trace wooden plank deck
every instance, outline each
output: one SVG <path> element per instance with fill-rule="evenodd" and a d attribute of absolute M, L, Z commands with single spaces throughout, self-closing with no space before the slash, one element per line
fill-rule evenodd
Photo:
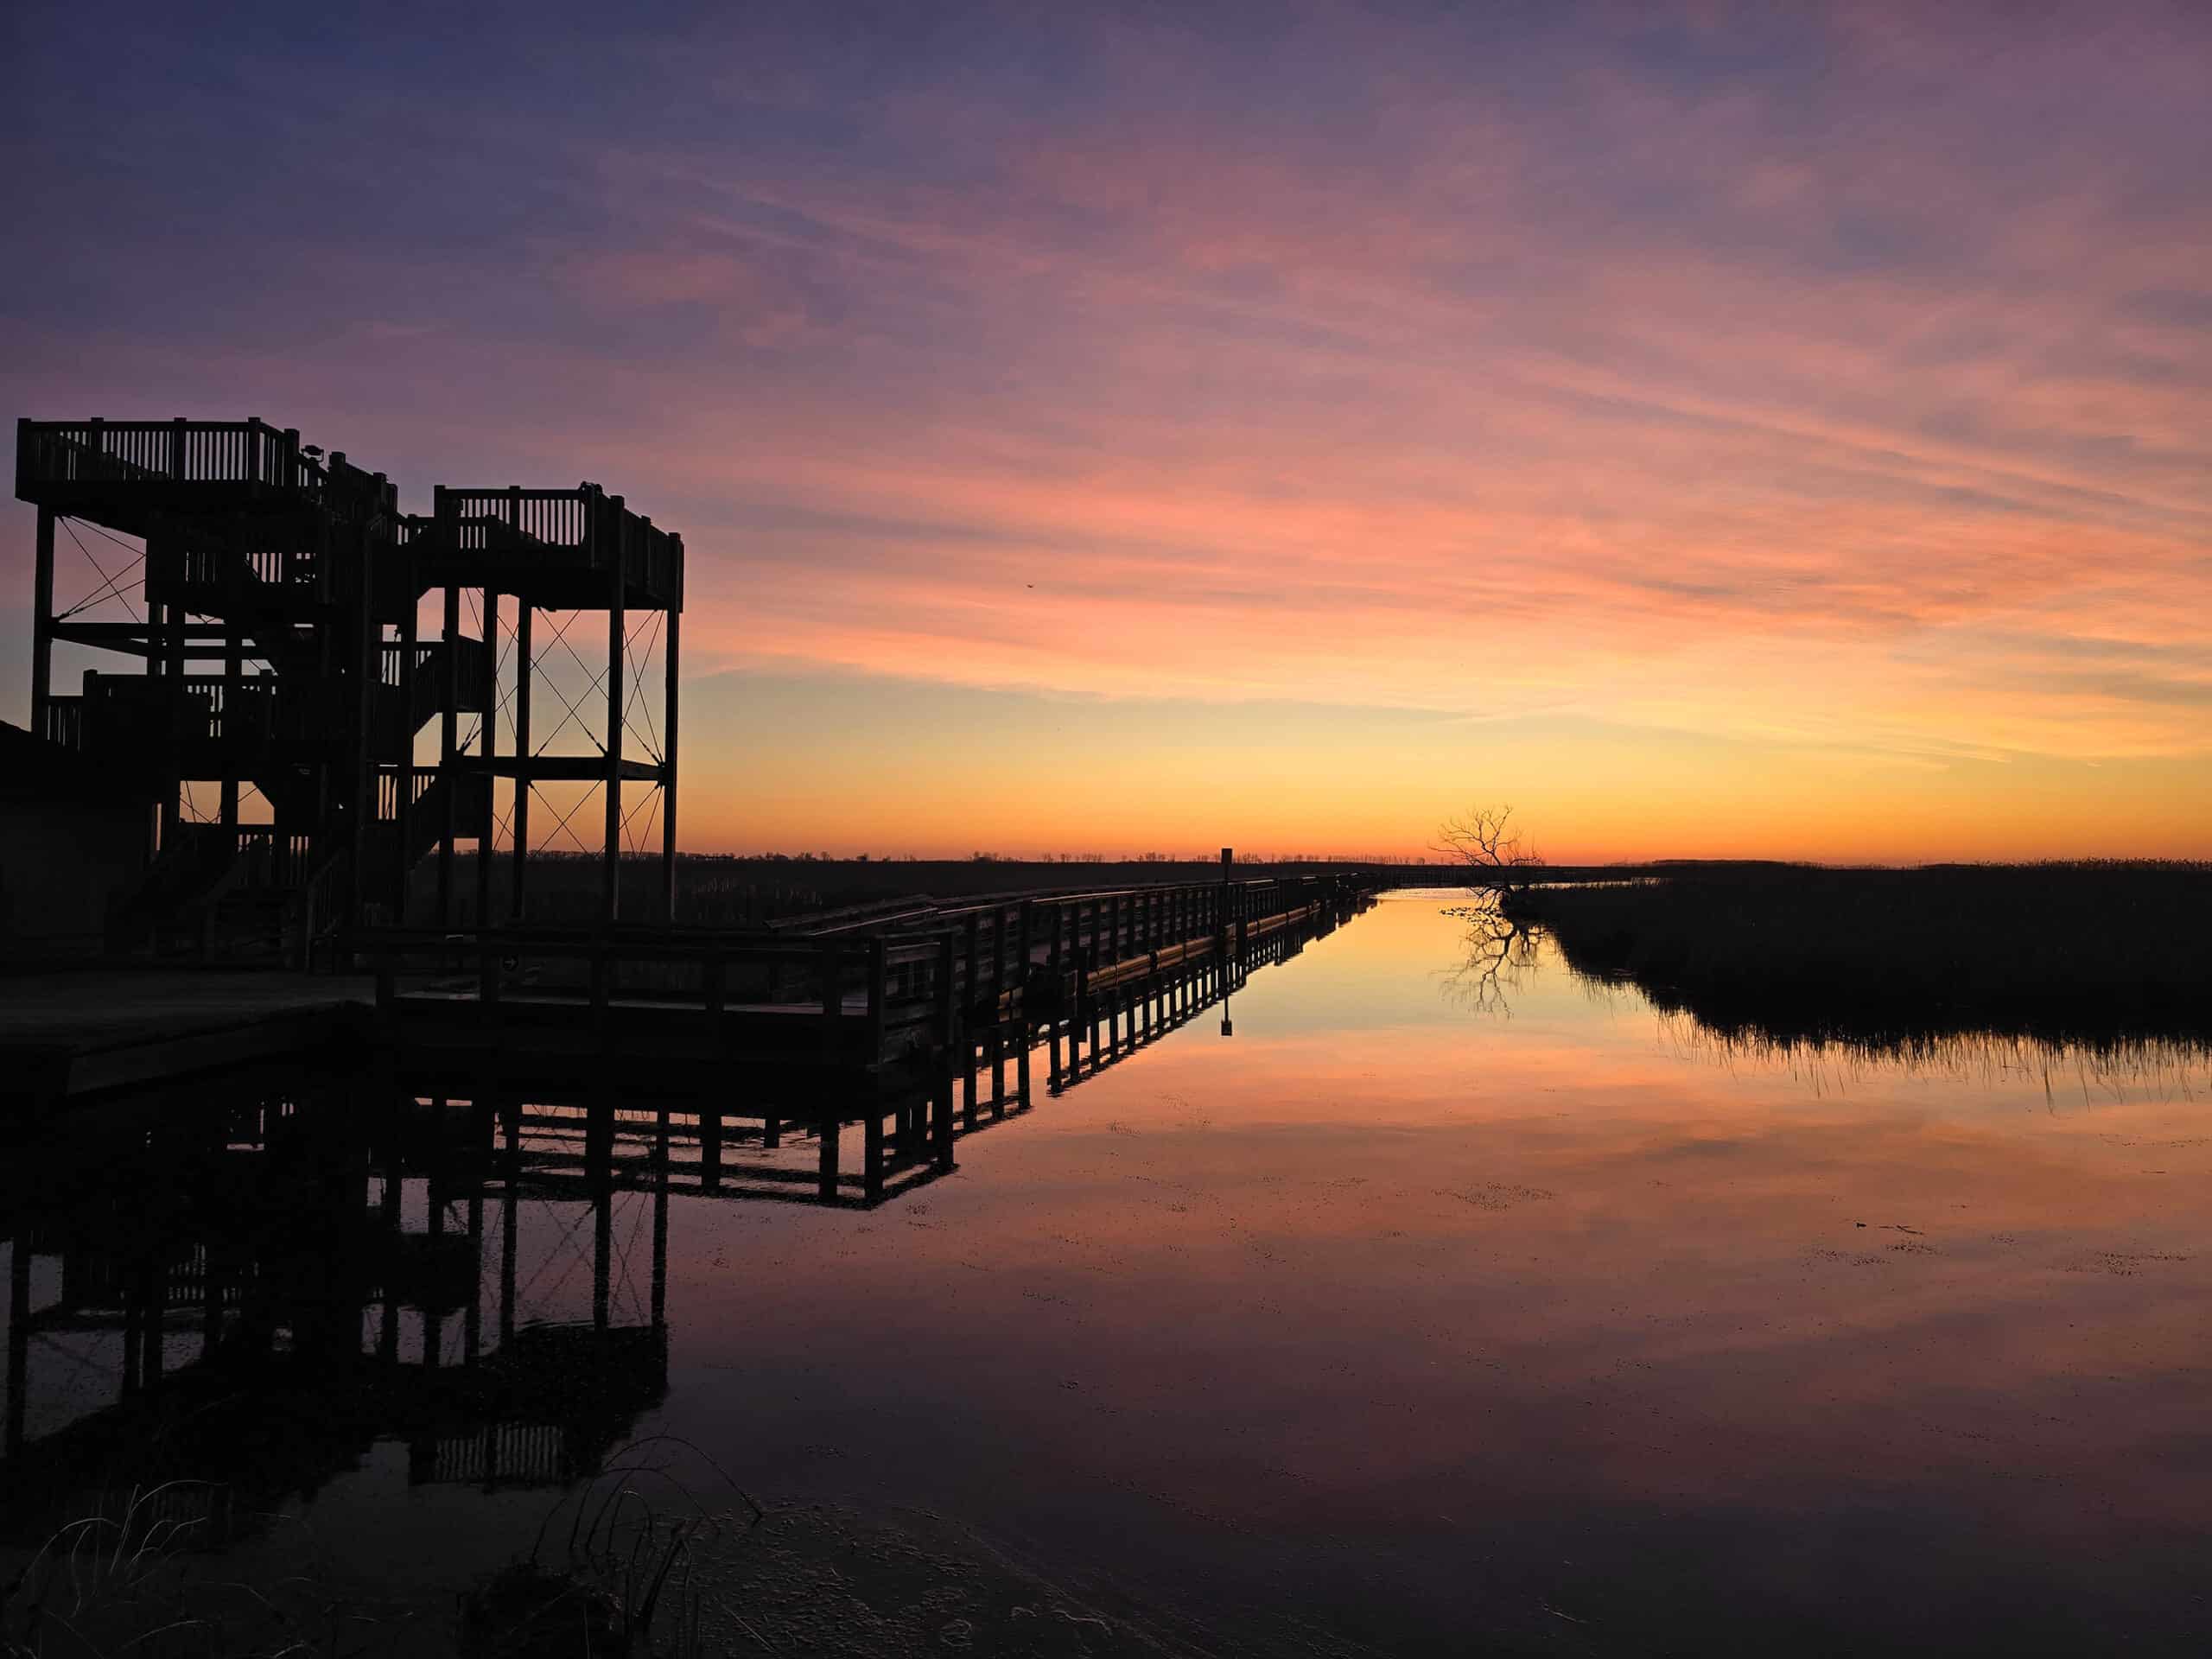
<path fill-rule="evenodd" d="M 0 980 L 0 1102 L 60 1099 L 315 1049 L 350 1028 L 365 1028 L 374 1004 L 375 982 L 367 977 L 309 977 L 280 972 L 89 969 Z"/>
<path fill-rule="evenodd" d="M 1190 884 L 1000 900 L 905 913 L 890 931 L 809 934 L 692 929 L 495 929 L 473 934 L 385 929 L 356 941 L 373 975 L 319 978 L 271 972 L 97 970 L 17 981 L 0 1006 L 1 1116 L 14 1116 L 78 1097 L 353 1042 L 408 1065 L 550 1091 L 573 1082 L 648 1098 L 748 1096 L 762 1119 L 810 1125 L 892 1115 L 891 1144 L 912 1147 L 926 1123 L 933 1145 L 950 1146 L 944 1123 L 1028 1097 L 1032 1051 L 1045 1049 L 1056 1085 L 1116 1058 L 1147 1032 L 1233 988 L 1250 966 L 1274 957 L 1274 940 L 1326 929 L 1367 899 L 1358 887 L 1320 876 L 1287 882 Z"/>

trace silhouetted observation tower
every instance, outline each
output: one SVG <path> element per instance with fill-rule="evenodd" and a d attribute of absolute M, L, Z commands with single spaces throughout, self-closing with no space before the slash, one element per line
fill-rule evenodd
<path fill-rule="evenodd" d="M 673 920 L 683 541 L 591 483 L 563 489 L 437 487 L 429 516 L 404 513 L 387 479 L 258 421 L 18 422 L 16 495 L 37 506 L 32 730 L 143 787 L 159 816 L 156 855 L 110 911 L 110 946 L 128 949 L 181 929 L 212 930 L 219 915 L 280 913 L 302 943 L 365 922 L 494 923 L 494 864 L 507 871 L 500 901 L 512 918 L 529 913 L 531 855 L 578 849 L 600 862 L 599 919 L 616 918 L 621 852 L 645 852 L 658 817 L 664 915 Z M 52 681 L 56 645 L 129 658 L 128 670 L 88 669 L 78 695 L 57 695 Z M 57 527 L 85 557 L 85 594 L 56 598 Z M 454 852 L 474 845 L 474 896 L 455 892 Z M 410 877 L 435 852 L 435 885 Z"/>

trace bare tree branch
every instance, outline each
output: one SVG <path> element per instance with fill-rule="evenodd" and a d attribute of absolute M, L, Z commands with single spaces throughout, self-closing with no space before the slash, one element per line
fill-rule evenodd
<path fill-rule="evenodd" d="M 1459 859 L 1470 871 L 1469 887 L 1479 890 L 1513 889 L 1528 880 L 1527 872 L 1543 866 L 1543 858 L 1510 823 L 1514 809 L 1510 805 L 1477 807 L 1440 825 L 1439 840 L 1431 849 Z"/>

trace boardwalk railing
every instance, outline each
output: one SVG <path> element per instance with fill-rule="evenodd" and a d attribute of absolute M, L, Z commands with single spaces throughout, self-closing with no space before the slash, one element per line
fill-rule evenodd
<path fill-rule="evenodd" d="M 584 930 L 513 927 L 462 932 L 376 928 L 356 934 L 351 947 L 378 976 L 379 1007 L 463 1027 L 486 1025 L 493 1010 L 604 1055 L 664 1045 L 668 1057 L 788 1059 L 809 1055 L 836 1067 L 876 1069 L 945 1058 L 952 1049 L 996 1063 L 1018 1029 L 1075 1027 L 1114 988 L 1205 962 L 1232 962 L 1259 939 L 1344 906 L 1362 890 L 1344 877 L 1316 876 L 1084 892 L 947 907 L 908 925 L 859 936 L 835 927 L 811 936 L 683 928 Z"/>
<path fill-rule="evenodd" d="M 1232 997 L 1255 969 L 1288 959 L 1350 912 L 1319 901 L 1249 921 L 1249 941 L 1233 954 L 1217 956 L 1207 940 L 1178 957 L 1133 958 L 1087 981 L 1085 994 L 1057 1018 L 1017 1007 L 1014 1019 L 964 1018 L 946 994 L 964 968 L 965 927 L 912 940 L 816 941 L 810 958 L 801 940 L 722 951 L 725 998 L 700 997 L 678 1018 L 697 1028 L 702 1010 L 719 1007 L 733 1022 L 748 1015 L 726 992 L 741 971 L 791 972 L 782 1036 L 805 1035 L 810 1014 L 828 1020 L 815 1039 L 817 1053 L 836 1057 L 848 1086 L 829 1063 L 766 1078 L 720 1065 L 681 1069 L 641 1053 L 601 1067 L 569 1060 L 553 1069 L 514 1062 L 532 1035 L 515 1031 L 512 1047 L 458 1054 L 431 1043 L 402 1043 L 393 1050 L 409 1094 L 495 1103 L 503 1133 L 484 1110 L 471 1119 L 505 1141 L 505 1157 L 531 1170 L 531 1179 L 589 1197 L 642 1177 L 659 1191 L 863 1205 L 881 1202 L 952 1170 L 957 1140 L 1032 1109 L 1033 1060 L 1049 1058 L 1045 1077 L 1054 1094 L 1083 1084 Z M 927 1048 L 928 1065 L 888 1061 L 855 1088 L 869 1041 Z M 429 999 L 466 995 L 457 982 L 442 988 L 388 991 L 416 1033 Z M 467 1003 L 480 1027 L 514 1007 L 512 1000 L 486 1012 L 474 997 Z M 859 1159 L 847 1168 L 844 1148 L 857 1127 Z M 597 982 L 612 986 L 620 961 L 606 966 Z M 628 1001 L 610 992 L 604 1018 Z M 812 1156 L 791 1156 L 796 1141 L 810 1143 Z"/>
<path fill-rule="evenodd" d="M 597 1022 L 614 1014 L 687 1014 L 775 1021 L 790 1028 L 771 1041 L 756 1028 L 753 1046 L 774 1055 L 804 1052 L 836 1064 L 873 1065 L 931 1047 L 943 1031 L 951 956 L 950 939 L 783 940 L 704 931 L 589 932 L 539 929 L 490 929 L 465 933 L 384 928 L 359 934 L 351 947 L 376 973 L 379 1007 L 398 1005 L 402 974 L 431 976 L 403 994 L 419 1007 L 438 1002 L 488 1011 L 506 1005 L 576 1010 Z"/>

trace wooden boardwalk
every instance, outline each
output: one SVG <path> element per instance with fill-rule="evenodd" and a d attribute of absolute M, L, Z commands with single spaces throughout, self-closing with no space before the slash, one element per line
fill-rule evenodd
<path fill-rule="evenodd" d="M 760 1072 L 697 1075 L 683 1068 L 657 1068 L 623 1080 L 568 1064 L 558 1077 L 537 1065 L 507 1065 L 482 1056 L 458 1065 L 445 1049 L 416 1045 L 385 1051 L 392 1070 L 386 1091 L 473 1109 L 486 1163 L 518 1158 L 539 1185 L 578 1197 L 648 1187 L 696 1195 L 872 1207 L 951 1172 L 959 1140 L 1030 1112 L 1045 1097 L 1077 1087 L 1228 1001 L 1257 969 L 1287 960 L 1338 920 L 1320 914 L 1270 929 L 1223 974 L 1200 955 L 1093 989 L 1071 1027 L 1067 1015 L 1025 1027 L 1018 1018 L 951 1052 L 951 1073 L 889 1072 L 873 1088 L 823 1096 L 775 1087 Z"/>
<path fill-rule="evenodd" d="M 864 1209 L 893 1200 L 951 1172 L 959 1141 L 1020 1118 L 1224 1004 L 1258 970 L 1288 959 L 1363 906 L 1365 895 L 1319 884 L 1254 883 L 1222 909 L 1171 888 L 1035 898 L 909 922 L 918 933 L 831 938 L 841 965 L 857 956 L 869 972 L 829 1007 L 785 997 L 738 1003 L 728 985 L 760 964 L 722 943 L 723 1008 L 634 997 L 646 1013 L 719 1032 L 732 1047 L 752 1033 L 892 1033 L 899 996 L 951 1005 L 951 1040 L 813 1057 L 665 1066 L 623 1046 L 660 1029 L 626 1023 L 606 964 L 607 1024 L 590 1028 L 596 1046 L 548 1049 L 549 1025 L 507 1025 L 515 1010 L 537 1006 L 576 1026 L 590 999 L 496 995 L 488 1011 L 469 995 L 392 973 L 379 1008 L 353 983 L 262 975 L 81 975 L 75 993 L 132 982 L 141 995 L 122 1026 L 145 1044 L 237 1043 L 240 1032 L 275 1031 L 259 1063 L 175 1048 L 180 1069 L 71 1096 L 75 1107 L 0 1167 L 0 1237 L 12 1243 L 0 1471 L 1 1515 L 45 1526 L 116 1446 L 136 1446 L 184 1410 L 233 1410 L 242 1379 L 342 1359 L 360 1384 L 300 1479 L 308 1485 L 356 1457 L 359 1425 L 409 1441 L 409 1478 L 505 1486 L 588 1475 L 665 1383 L 662 1316 L 670 1199 L 796 1202 Z M 588 1205 L 593 1262 L 590 1321 L 541 1332 L 516 1328 L 515 1205 L 527 1199 Z M 97 1330 L 122 1335 L 119 1398 L 53 1434 L 32 1433 L 27 1415 L 35 1344 Z M 616 1319 L 616 1207 L 649 1204 L 652 1234 L 645 1324 Z M 256 1265 L 270 1214 L 308 1217 L 270 1230 L 283 1251 L 323 1252 L 312 1306 L 287 1314 L 272 1300 L 300 1264 Z M 580 1415 L 550 1377 L 610 1367 L 620 1389 Z M 400 1181 L 430 1176 L 427 1232 L 402 1227 Z M 505 1209 L 496 1286 L 486 1286 L 486 1203 Z M 34 1283 L 32 1261 L 65 1257 L 58 1296 Z M 909 954 L 950 974 L 900 981 L 888 969 Z M 461 1319 L 458 1363 L 437 1365 L 442 1325 Z M 832 958 L 818 938 L 783 944 L 820 966 Z M 145 994 L 162 987 L 163 1030 L 149 1032 Z M 85 1015 L 89 1052 L 118 1029 Z M 171 1343 L 196 1332 L 200 1357 L 178 1363 Z M 1213 938 L 1177 929 L 1227 918 Z"/>
<path fill-rule="evenodd" d="M 364 1028 L 374 1004 L 375 985 L 371 978 L 273 972 L 124 969 L 14 976 L 0 982 L 0 1122 L 4 1125 L 7 1103 L 52 1103 L 260 1060 L 296 1055 L 327 1045 L 343 1031 Z"/>
<path fill-rule="evenodd" d="M 159 1091 L 241 1067 L 300 1065 L 337 1056 L 415 1096 L 527 1103 L 551 1133 L 568 1113 L 605 1116 L 633 1108 L 659 1113 L 703 1189 L 869 1204 L 950 1168 L 959 1136 L 1028 1109 L 1039 1065 L 1049 1090 L 1071 1087 L 1236 990 L 1254 969 L 1283 959 L 1370 901 L 1365 883 L 1334 875 L 1032 894 L 741 931 L 694 928 L 362 931 L 352 947 L 369 973 L 347 976 L 213 970 L 93 970 L 16 981 L 0 1014 L 0 1128 L 29 1129 L 64 1107 Z M 811 1161 L 794 1166 L 785 1147 L 810 1142 Z"/>
<path fill-rule="evenodd" d="M 378 970 L 376 1046 L 414 1093 L 531 1103 L 538 1128 L 612 1135 L 621 1112 L 650 1114 L 657 1133 L 687 1147 L 700 1190 L 741 1180 L 771 1192 L 804 1186 L 815 1200 L 875 1203 L 902 1185 L 950 1168 L 957 1136 L 1029 1105 L 1039 1055 L 1051 1088 L 1071 1087 L 1233 992 L 1254 968 L 1282 959 L 1367 903 L 1365 891 L 1334 876 L 1041 895 L 928 911 L 865 934 L 839 924 L 794 938 L 664 929 L 630 934 L 506 930 L 437 938 L 389 931 L 359 942 Z M 725 1165 L 724 1154 L 743 1146 L 779 1152 L 787 1136 L 815 1141 L 813 1170 L 766 1158 Z M 424 972 L 432 958 L 472 960 L 469 974 Z M 858 1129 L 859 1167 L 847 1169 L 842 1135 Z"/>

